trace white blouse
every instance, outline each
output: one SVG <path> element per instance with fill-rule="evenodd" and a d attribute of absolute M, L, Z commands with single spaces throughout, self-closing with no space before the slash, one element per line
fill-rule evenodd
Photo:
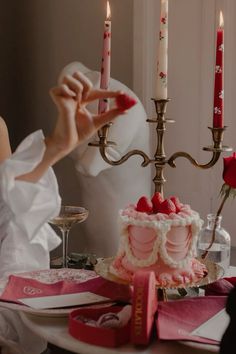
<path fill-rule="evenodd" d="M 47 222 L 59 213 L 61 201 L 58 191 L 58 187 L 56 178 L 51 167 L 37 183 L 33 183 L 16 180 L 15 177 L 26 173 L 32 170 L 41 160 L 45 150 L 44 137 L 42 131 L 36 131 L 24 140 L 10 158 L 0 164 L 0 278 L 6 278 L 9 274 L 18 272 L 49 268 L 49 252 L 60 244 L 60 239 Z M 0 307 L 0 347 L 5 347 L 11 348 L 12 352 L 17 352 L 27 354 L 32 353 L 32 347 L 34 354 L 40 354 L 46 347 L 46 342 L 35 335 L 27 328 L 24 325 L 16 312 Z"/>

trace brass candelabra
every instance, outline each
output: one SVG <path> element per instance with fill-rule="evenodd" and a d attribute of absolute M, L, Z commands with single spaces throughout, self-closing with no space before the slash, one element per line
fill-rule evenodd
<path fill-rule="evenodd" d="M 143 158 L 142 167 L 148 166 L 151 162 L 154 164 L 156 173 L 153 179 L 155 186 L 155 191 L 163 193 L 163 187 L 166 180 L 164 176 L 164 169 L 167 164 L 174 169 L 176 166 L 175 162 L 177 158 L 182 157 L 187 159 L 196 167 L 203 169 L 207 169 L 213 167 L 219 159 L 221 152 L 232 151 L 232 148 L 223 145 L 223 137 L 226 127 L 220 128 L 209 127 L 212 133 L 213 145 L 205 147 L 203 147 L 203 150 L 211 152 L 212 154 L 210 161 L 206 164 L 202 164 L 198 162 L 188 153 L 181 151 L 174 153 L 168 159 L 166 156 L 164 146 L 164 135 L 167 123 L 173 123 L 175 120 L 165 119 L 167 105 L 170 99 L 153 99 L 155 106 L 156 114 L 156 118 L 147 119 L 147 122 L 156 125 L 157 142 L 156 146 L 156 150 L 153 158 L 151 158 L 144 152 L 140 150 L 133 150 L 127 153 L 118 160 L 114 161 L 109 158 L 106 151 L 107 147 L 116 145 L 116 143 L 108 140 L 109 127 L 112 123 L 105 126 L 98 132 L 99 141 L 91 143 L 88 145 L 99 147 L 102 158 L 109 164 L 115 166 L 119 165 L 128 160 L 131 156 L 138 155 Z"/>

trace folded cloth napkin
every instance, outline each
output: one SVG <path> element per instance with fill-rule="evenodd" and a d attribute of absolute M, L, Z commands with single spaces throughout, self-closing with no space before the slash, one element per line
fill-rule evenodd
<path fill-rule="evenodd" d="M 131 295 L 131 291 L 129 286 L 112 282 L 104 279 L 99 276 L 89 280 L 79 283 L 72 282 L 68 280 L 63 280 L 50 284 L 44 283 L 37 280 L 13 275 L 9 277 L 9 281 L 0 299 L 0 300 L 5 301 L 9 301 L 18 303 L 18 299 L 23 298 L 41 297 L 46 296 L 68 294 L 86 292 L 91 292 L 101 296 L 107 297 L 114 301 L 120 301 L 129 302 Z"/>
<path fill-rule="evenodd" d="M 156 321 L 157 333 L 159 339 L 166 340 L 185 340 L 211 344 L 219 344 L 216 341 L 196 336 L 191 335 L 192 331 L 224 308 L 226 301 L 226 297 L 220 296 L 221 297 L 213 296 L 206 297 L 197 297 L 165 302 L 159 302 L 158 309 L 158 316 Z"/>

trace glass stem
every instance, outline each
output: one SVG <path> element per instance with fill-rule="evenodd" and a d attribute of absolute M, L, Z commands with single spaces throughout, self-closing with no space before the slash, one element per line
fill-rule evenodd
<path fill-rule="evenodd" d="M 68 268 L 68 241 L 69 229 L 64 229 L 60 230 L 62 231 L 62 239 L 63 255 L 63 265 L 62 263 L 63 268 Z"/>

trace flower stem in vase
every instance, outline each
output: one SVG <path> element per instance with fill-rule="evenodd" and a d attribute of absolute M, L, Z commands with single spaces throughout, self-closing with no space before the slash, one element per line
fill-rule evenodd
<path fill-rule="evenodd" d="M 209 245 L 205 251 L 202 255 L 201 257 L 202 259 L 206 259 L 209 253 L 209 251 L 213 245 L 215 241 L 217 224 L 218 219 L 221 214 L 223 207 L 230 194 L 231 188 L 230 186 L 226 185 L 224 185 L 221 192 L 224 196 L 221 203 L 219 208 L 216 214 L 215 221 L 214 220 L 214 225 L 212 233 L 212 237 L 211 241 Z"/>

